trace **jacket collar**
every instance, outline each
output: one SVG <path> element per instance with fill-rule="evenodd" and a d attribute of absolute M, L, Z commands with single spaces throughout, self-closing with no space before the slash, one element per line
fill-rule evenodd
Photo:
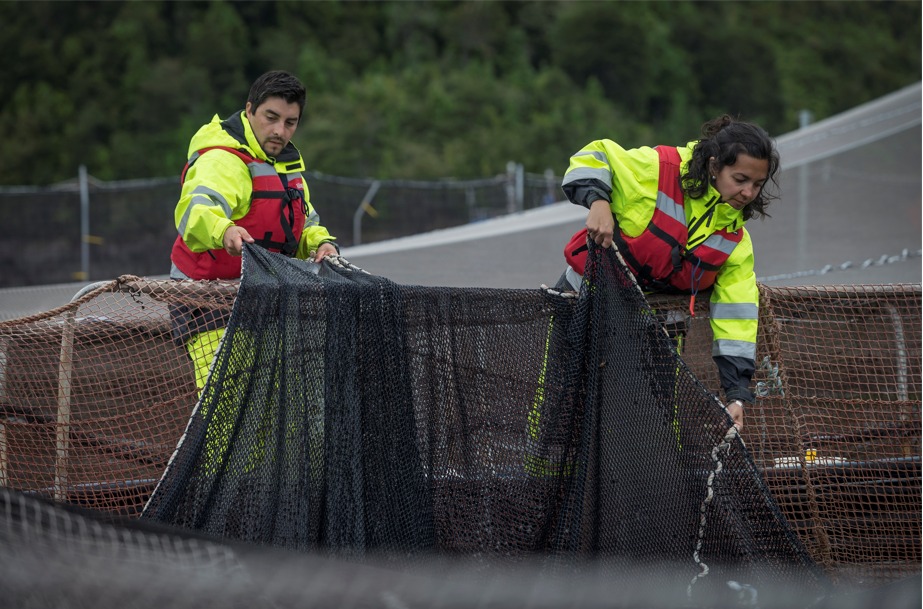
<path fill-rule="evenodd" d="M 740 229 L 745 223 L 742 212 L 737 210 L 725 203 L 720 203 L 720 194 L 710 183 L 706 192 L 701 198 L 695 199 L 686 198 L 685 204 L 691 206 L 690 215 L 686 216 L 698 218 L 707 213 L 713 216 L 705 223 L 714 230 L 725 228 L 732 232 Z M 681 146 L 677 148 L 681 158 L 681 171 L 685 171 L 686 166 L 691 158 L 694 147 L 698 141 L 690 141 L 685 147 Z"/>
<path fill-rule="evenodd" d="M 261 147 L 243 110 L 222 121 L 221 126 L 225 132 L 251 151 L 255 157 L 273 163 L 285 163 L 287 171 L 303 171 L 304 167 L 301 154 L 290 141 L 276 158 L 268 157 Z M 291 168 L 292 165 L 298 165 L 298 168 Z"/>

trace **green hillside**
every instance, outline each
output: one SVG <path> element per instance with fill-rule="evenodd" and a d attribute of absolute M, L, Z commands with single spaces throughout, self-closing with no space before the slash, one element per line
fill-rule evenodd
<path fill-rule="evenodd" d="M 760 123 L 776 135 L 798 128 L 798 111 L 808 108 L 817 120 L 921 80 L 921 3 L 917 1 L 773 2 L 47 2 L 0 2 L 0 48 L 5 64 L 0 74 L 0 128 L 5 161 L 0 167 L 0 185 L 48 184 L 75 176 L 77 165 L 85 163 L 93 176 L 106 180 L 179 175 L 189 137 L 200 124 L 243 107 L 250 81 L 265 70 L 279 68 L 295 71 L 309 87 L 305 119 L 295 138 L 312 169 L 333 175 L 423 179 L 479 177 L 501 173 L 510 159 L 522 163 L 528 171 L 565 171 L 568 155 L 592 139 L 611 137 L 627 145 L 680 142 L 695 136 L 701 122 L 726 111 Z"/>

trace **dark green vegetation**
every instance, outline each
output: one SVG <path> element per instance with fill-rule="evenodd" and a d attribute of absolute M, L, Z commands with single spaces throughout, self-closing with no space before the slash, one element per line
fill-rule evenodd
<path fill-rule="evenodd" d="M 527 171 L 564 173 L 569 155 L 590 140 L 608 136 L 627 145 L 658 142 L 679 143 L 694 138 L 702 121 L 724 111 L 759 122 L 776 136 L 796 128 L 801 108 L 822 119 L 921 79 L 921 2 L 872 2 L 21 2 L 0 2 L 0 129 L 4 162 L 0 166 L 0 185 L 46 184 L 73 177 L 82 162 L 96 178 L 107 180 L 179 175 L 190 135 L 205 121 L 243 107 L 250 81 L 265 70 L 279 68 L 295 71 L 310 89 L 305 119 L 295 138 L 313 169 L 333 175 L 423 179 L 480 177 L 501 173 L 510 159 L 523 163 Z"/>

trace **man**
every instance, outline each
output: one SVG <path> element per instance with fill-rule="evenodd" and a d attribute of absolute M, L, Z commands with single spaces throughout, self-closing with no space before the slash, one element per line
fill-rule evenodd
<path fill-rule="evenodd" d="M 269 71 L 252 83 L 245 109 L 223 120 L 216 116 L 192 137 L 188 152 L 188 162 L 182 175 L 183 187 L 174 213 L 178 234 L 171 253 L 171 279 L 238 279 L 241 274 L 241 256 L 244 243 L 256 244 L 287 256 L 319 262 L 325 257 L 339 253 L 333 237 L 322 225 L 310 202 L 309 191 L 301 174 L 305 167 L 301 154 L 291 143 L 305 104 L 305 88 L 297 78 L 285 71 Z M 201 311 L 174 311 L 174 336 L 184 342 L 196 366 L 196 381 L 199 388 L 204 387 L 209 367 L 223 332 L 222 322 L 211 319 Z"/>

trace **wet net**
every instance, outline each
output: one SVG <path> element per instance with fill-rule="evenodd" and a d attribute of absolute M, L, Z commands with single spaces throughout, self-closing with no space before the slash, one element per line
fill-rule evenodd
<path fill-rule="evenodd" d="M 183 441 L 144 512 L 146 517 L 223 537 L 295 549 L 325 548 L 349 554 L 477 554 L 514 559 L 539 553 L 557 557 L 663 561 L 688 559 L 691 577 L 718 568 L 760 567 L 781 572 L 810 564 L 809 557 L 785 523 L 740 440 L 729 429 L 726 412 L 683 365 L 657 318 L 612 259 L 599 258 L 579 299 L 532 291 L 446 290 L 404 286 L 352 269 L 320 278 L 298 263 L 254 249 L 248 258 L 238 298 L 198 408 Z"/>
<path fill-rule="evenodd" d="M 449 578 L 483 592 L 484 565 L 528 565 L 544 576 L 598 573 L 610 584 L 630 573 L 670 573 L 654 587 L 695 607 L 739 581 L 754 589 L 797 590 L 805 606 L 825 592 L 827 578 L 852 585 L 879 586 L 920 572 L 920 286 L 866 286 L 830 288 L 762 288 L 756 404 L 748 410 L 743 438 L 737 437 L 717 400 L 706 310 L 683 322 L 683 356 L 662 323 L 689 301 L 658 296 L 646 302 L 611 252 L 594 252 L 579 298 L 545 291 L 407 287 L 365 273 L 339 258 L 320 267 L 249 249 L 242 283 L 156 281 L 126 277 L 47 314 L 0 324 L 2 419 L 0 430 L 0 479 L 13 505 L 40 497 L 90 508 L 93 518 L 125 518 L 107 537 L 113 545 L 204 538 L 217 552 L 245 550 L 248 572 L 300 561 L 252 558 L 260 547 L 291 553 L 340 573 L 362 573 L 357 561 L 373 558 L 389 570 L 454 558 L 471 563 L 481 579 Z M 0 537 L 4 557 L 36 556 L 39 565 L 78 528 L 54 525 L 62 507 L 5 509 Z M 179 309 L 228 327 L 200 399 L 176 323 Z M 445 591 L 445 577 L 420 575 L 421 589 Z M 179 541 L 145 557 L 170 564 Z M 370 570 L 371 581 L 394 580 L 388 573 Z M 234 562 L 220 562 L 218 582 Z M 71 567 L 79 573 L 80 542 Z"/>

